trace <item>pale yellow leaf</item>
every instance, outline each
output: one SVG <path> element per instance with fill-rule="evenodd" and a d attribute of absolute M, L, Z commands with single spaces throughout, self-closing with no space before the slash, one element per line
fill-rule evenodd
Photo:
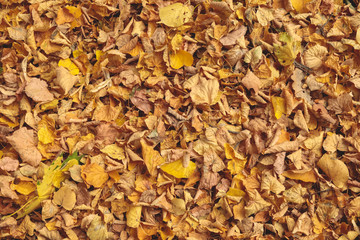
<path fill-rule="evenodd" d="M 176 3 L 159 9 L 159 15 L 161 22 L 170 27 L 178 27 L 189 21 L 192 16 L 192 12 L 189 8 L 188 6 L 184 5 L 181 3 Z"/>

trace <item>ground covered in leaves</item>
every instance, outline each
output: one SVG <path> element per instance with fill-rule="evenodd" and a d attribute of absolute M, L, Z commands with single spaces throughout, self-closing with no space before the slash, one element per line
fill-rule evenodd
<path fill-rule="evenodd" d="M 360 137 L 358 112 L 360 104 L 360 15 L 357 1 L 321 0 L 275 0 L 215 1 L 209 0 L 173 1 L 151 0 L 144 1 L 104 0 L 89 1 L 41 0 L 0 0 L 0 46 L 1 51 L 0 86 L 0 237 L 12 239 L 200 239 L 355 239 L 359 236 L 360 198 Z"/>

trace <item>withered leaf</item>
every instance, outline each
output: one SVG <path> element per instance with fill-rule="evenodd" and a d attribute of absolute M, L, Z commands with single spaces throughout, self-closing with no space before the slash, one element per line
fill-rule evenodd
<path fill-rule="evenodd" d="M 27 129 L 26 127 L 22 127 L 14 132 L 11 136 L 7 137 L 7 139 L 9 142 L 19 154 L 21 158 L 24 162 L 28 163 L 33 166 L 38 166 L 42 158 L 42 157 L 39 151 L 36 146 L 36 141 L 34 135 L 34 131 L 32 130 Z"/>
<path fill-rule="evenodd" d="M 36 102 L 44 102 L 53 100 L 54 98 L 53 94 L 48 90 L 48 85 L 45 81 L 41 80 L 38 78 L 30 78 L 30 82 L 26 85 L 25 90 L 26 95 L 31 98 Z"/>

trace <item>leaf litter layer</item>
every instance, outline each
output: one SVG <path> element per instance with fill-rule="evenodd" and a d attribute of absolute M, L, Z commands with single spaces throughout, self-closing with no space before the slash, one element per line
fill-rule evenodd
<path fill-rule="evenodd" d="M 360 147 L 359 142 L 360 68 L 360 9 L 358 1 L 321 0 L 171 1 L 126 1 L 0 0 L 1 57 L 0 96 L 0 238 L 7 239 L 268 239 L 355 239 L 359 236 L 360 198 Z"/>

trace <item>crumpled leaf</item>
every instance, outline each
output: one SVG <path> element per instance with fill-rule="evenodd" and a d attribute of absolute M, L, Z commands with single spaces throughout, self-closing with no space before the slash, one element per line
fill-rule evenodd
<path fill-rule="evenodd" d="M 178 160 L 170 163 L 167 163 L 161 166 L 160 169 L 169 174 L 177 178 L 188 178 L 193 174 L 196 169 L 196 165 L 194 162 L 190 161 L 188 166 L 186 167 L 183 166 L 183 160 L 181 159 Z"/>
<path fill-rule="evenodd" d="M 250 200 L 247 206 L 244 207 L 246 216 L 249 216 L 256 213 L 265 208 L 272 205 L 268 202 L 263 199 L 257 190 L 251 190 L 253 191 L 248 191 L 248 192 L 250 199 Z"/>
<path fill-rule="evenodd" d="M 266 190 L 276 193 L 274 194 L 279 194 L 285 190 L 285 187 L 280 183 L 278 179 L 273 176 L 268 172 L 267 173 L 263 175 L 261 184 L 261 188 L 262 190 Z"/>
<path fill-rule="evenodd" d="M 191 66 L 193 63 L 193 56 L 188 52 L 183 50 L 179 50 L 174 53 L 169 55 L 170 62 L 170 66 L 175 69 L 178 69 L 184 66 Z"/>
<path fill-rule="evenodd" d="M 39 151 L 36 147 L 36 145 L 34 135 L 34 131 L 32 130 L 28 130 L 26 127 L 22 127 L 14 132 L 11 136 L 7 137 L 7 139 L 9 142 L 19 154 L 21 158 L 24 162 L 28 163 L 33 166 L 38 166 L 42 158 L 42 157 Z"/>
<path fill-rule="evenodd" d="M 348 207 L 349 215 L 351 216 L 360 217 L 360 197 L 357 197 L 355 198 L 351 201 L 350 202 Z"/>
<path fill-rule="evenodd" d="M 218 80 L 214 79 L 208 80 L 201 78 L 200 77 L 199 83 L 193 87 L 190 93 L 190 96 L 192 100 L 195 104 L 206 104 L 213 105 L 217 103 L 220 99 L 220 95 L 221 93 L 219 90 L 219 84 Z"/>
<path fill-rule="evenodd" d="M 253 72 L 249 70 L 245 76 L 243 77 L 242 81 L 241 81 L 248 90 L 253 89 L 255 93 L 256 94 L 257 94 L 261 85 L 261 81 L 260 80 Z"/>
<path fill-rule="evenodd" d="M 192 16 L 192 12 L 189 7 L 181 3 L 175 3 L 159 9 L 159 15 L 161 22 L 170 27 L 177 27 L 181 26 L 186 23 L 190 20 Z"/>
<path fill-rule="evenodd" d="M 305 200 L 303 196 L 305 195 L 307 191 L 306 188 L 302 187 L 301 184 L 297 184 L 291 187 L 291 188 L 286 190 L 283 194 L 284 196 L 287 201 L 299 204 L 301 204 L 305 202 Z"/>
<path fill-rule="evenodd" d="M 347 184 L 347 182 L 349 179 L 349 171 L 346 165 L 343 161 L 337 159 L 328 154 L 324 154 L 317 163 L 317 165 L 334 183 L 337 187 L 342 188 L 340 189 L 346 188 Z"/>
<path fill-rule="evenodd" d="M 236 174 L 241 173 L 245 166 L 247 161 L 248 160 L 236 151 L 233 148 L 230 144 L 226 143 L 224 146 L 225 150 L 225 155 L 227 159 L 232 159 L 228 162 L 227 167 L 231 174 L 235 175 Z"/>
<path fill-rule="evenodd" d="M 14 159 L 10 157 L 4 157 L 0 159 L 0 169 L 1 169 L 5 171 L 14 171 L 18 169 L 19 165 L 19 161 Z"/>
<path fill-rule="evenodd" d="M 238 40 L 239 40 L 245 35 L 247 31 L 247 27 L 246 27 L 243 25 L 242 24 L 239 28 L 229 33 L 223 37 L 219 40 L 224 46 L 230 46 L 236 44 Z"/>
<path fill-rule="evenodd" d="M 18 197 L 16 193 L 10 188 L 10 182 L 14 180 L 14 178 L 10 176 L 8 176 L 0 175 L 0 196 L 5 197 L 7 197 L 13 199 L 17 199 Z"/>

